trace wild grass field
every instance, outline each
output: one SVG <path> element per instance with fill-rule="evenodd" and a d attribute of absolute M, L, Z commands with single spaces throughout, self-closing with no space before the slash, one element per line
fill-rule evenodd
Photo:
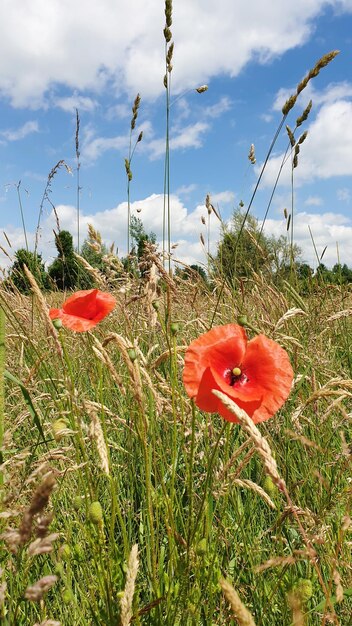
<path fill-rule="evenodd" d="M 288 241 L 283 276 L 265 270 L 274 258 L 264 257 L 262 232 L 247 230 L 252 202 L 270 154 L 299 93 L 337 54 L 329 53 L 316 63 L 284 105 L 280 122 L 250 201 L 245 205 L 235 240 L 224 229 L 219 251 L 221 271 L 209 254 L 210 216 L 220 218 L 207 195 L 208 231 L 206 273 L 177 267 L 172 260 L 169 142 L 170 84 L 173 57 L 171 0 L 165 0 L 166 133 L 163 244 L 159 248 L 139 230 L 141 248 L 122 263 L 111 251 L 105 258 L 108 269 L 70 253 L 71 240 L 58 232 L 56 240 L 69 246 L 57 259 L 49 283 L 35 243 L 34 254 L 25 249 L 9 279 L 0 285 L 0 486 L 1 493 L 0 622 L 5 626 L 125 626 L 129 624 L 179 626 L 319 626 L 352 624 L 351 501 L 352 294 L 347 280 L 328 281 L 323 273 L 298 277 L 294 243 L 294 205 L 287 217 Z M 128 201 L 127 251 L 134 225 L 130 211 L 131 160 L 142 135 L 133 138 L 140 100 L 137 96 L 132 109 L 130 150 L 125 162 Z M 296 139 L 297 130 L 309 116 L 311 103 L 288 131 L 287 158 L 292 158 L 292 180 L 306 132 Z M 77 111 L 77 229 L 79 242 L 79 116 Z M 65 164 L 61 160 L 50 173 L 43 197 L 44 202 L 58 168 Z M 91 232 L 95 251 L 101 244 L 98 233 Z M 245 256 L 245 278 L 241 274 L 240 261 Z M 254 145 L 248 158 L 255 163 Z M 38 234 L 43 205 L 39 206 Z"/>
<path fill-rule="evenodd" d="M 194 283 L 168 277 L 153 309 L 150 298 L 150 283 L 128 282 L 115 292 L 117 304 L 113 312 L 90 332 L 77 333 L 65 328 L 51 330 L 45 302 L 33 297 L 1 292 L 2 317 L 3 361 L 10 373 L 5 380 L 4 463 L 2 467 L 3 500 L 2 598 L 2 624 L 62 624 L 66 626 L 96 624 L 237 624 L 349 624 L 352 606 L 350 544 L 350 420 L 352 383 L 350 374 L 351 296 L 338 287 L 324 288 L 302 301 L 293 289 L 280 292 L 258 276 L 246 283 L 242 296 L 225 288 L 216 316 L 215 326 L 235 322 L 239 314 L 246 315 L 251 325 L 287 349 L 294 371 L 294 384 L 286 404 L 273 418 L 258 425 L 286 489 L 278 482 L 258 440 L 250 430 L 199 410 L 186 396 L 181 377 L 184 352 L 190 342 L 210 327 L 217 293 L 205 288 L 201 280 Z M 50 304 L 62 302 L 62 294 L 48 297 Z M 242 603 L 250 613 L 241 615 Z"/>

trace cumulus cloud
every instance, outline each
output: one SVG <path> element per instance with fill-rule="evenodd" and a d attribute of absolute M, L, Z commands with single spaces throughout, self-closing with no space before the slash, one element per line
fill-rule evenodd
<path fill-rule="evenodd" d="M 343 215 L 330 212 L 319 214 L 315 214 L 304 212 L 299 212 L 294 217 L 294 240 L 302 249 L 303 257 L 312 267 L 316 267 L 318 263 L 314 248 L 314 244 L 319 258 L 326 246 L 327 248 L 323 259 L 325 264 L 330 267 L 338 262 L 338 258 L 344 263 L 351 266 L 351 251 L 350 244 L 352 236 L 352 219 Z M 287 236 L 285 220 L 267 219 L 264 228 L 265 234 L 272 234 L 278 237 L 282 235 Z M 313 246 L 312 237 L 314 241 Z"/>
<path fill-rule="evenodd" d="M 339 261 L 351 265 L 350 243 L 352 239 L 352 219 L 344 215 L 330 212 L 315 214 L 301 211 L 294 215 L 294 240 L 302 249 L 304 260 L 314 268 L 318 263 L 312 241 L 312 236 L 319 257 L 327 245 L 323 263 L 330 267 Z M 205 206 L 200 204 L 190 210 L 177 195 L 172 195 L 170 199 L 172 234 L 172 243 L 178 245 L 174 250 L 174 258 L 188 264 L 197 263 L 206 265 L 207 261 L 204 247 L 200 240 L 201 232 L 207 245 L 207 231 L 200 218 L 205 215 Z M 110 246 L 114 242 L 121 257 L 126 253 L 127 203 L 123 202 L 115 207 L 96 213 L 81 214 L 80 224 L 81 234 L 86 233 L 89 222 L 101 233 L 103 241 Z M 141 219 L 147 232 L 154 231 L 158 242 L 162 245 L 163 194 L 153 194 L 130 204 L 132 214 Z M 43 220 L 40 232 L 39 250 L 42 254 L 44 260 L 50 263 L 56 255 L 52 229 L 57 227 L 55 217 L 52 213 Z M 11 258 L 17 248 L 24 247 L 25 243 L 22 229 L 9 226 L 5 230 L 13 248 L 8 247 L 6 239 L 0 235 L 0 268 L 7 268 L 11 263 L 10 258 L 3 253 L 2 248 L 6 249 Z M 76 207 L 69 205 L 60 205 L 56 207 L 61 229 L 69 229 L 75 237 Z M 267 235 L 287 236 L 285 219 L 266 219 L 264 230 Z M 217 219 L 212 219 L 210 230 L 210 252 L 215 254 L 217 242 L 220 238 L 220 225 Z M 34 233 L 26 232 L 30 248 L 34 247 Z"/>
<path fill-rule="evenodd" d="M 23 139 L 30 134 L 37 132 L 39 132 L 39 126 L 37 121 L 28 121 L 19 128 L 17 129 L 9 129 L 0 131 L 0 136 L 4 138 L 5 140 L 10 142 L 14 141 L 18 141 Z"/>
<path fill-rule="evenodd" d="M 15 106 L 39 107 L 46 104 L 51 93 L 58 84 L 79 92 L 89 90 L 98 93 L 108 82 L 113 85 L 116 94 L 142 92 L 145 98 L 155 98 L 163 92 L 163 41 L 164 13 L 159 0 L 136 0 L 132 3 L 118 3 L 114 0 L 95 0 L 85 4 L 68 0 L 35 0 L 22 4 L 20 12 L 15 2 L 0 3 L 0 93 Z M 234 78 L 253 57 L 263 63 L 306 41 L 312 33 L 314 18 L 328 6 L 341 11 L 352 11 L 351 3 L 338 0 L 292 0 L 284 3 L 280 0 L 264 3 L 260 0 L 234 2 L 230 0 L 192 0 L 179 0 L 174 5 L 172 29 L 175 41 L 173 87 L 175 94 L 204 82 L 221 72 Z M 226 48 L 224 54 L 224 42 L 232 42 Z"/>
<path fill-rule="evenodd" d="M 200 148 L 203 144 L 203 136 L 210 127 L 208 123 L 199 121 L 179 129 L 175 129 L 171 135 L 169 142 L 169 150 L 183 150 L 189 148 Z M 165 138 L 158 138 L 150 141 L 147 145 L 147 149 L 151 159 L 157 159 L 165 154 Z"/>
<path fill-rule="evenodd" d="M 206 213 L 204 204 L 189 209 L 177 195 L 170 195 L 170 202 L 172 244 L 177 244 L 174 256 L 186 263 L 206 263 L 204 250 L 200 242 L 200 233 L 206 238 L 206 230 L 200 218 Z M 80 220 L 80 229 L 82 234 L 87 232 L 88 224 L 92 224 L 101 233 L 103 241 L 108 245 L 115 243 L 121 257 L 126 254 L 127 206 L 127 202 L 122 202 L 115 207 L 95 213 L 81 213 Z M 154 194 L 131 203 L 131 214 L 142 220 L 146 232 L 154 232 L 161 247 L 162 245 L 162 230 L 164 203 L 164 198 L 162 194 Z M 53 228 L 57 231 L 55 214 L 52 212 L 43 219 L 40 231 L 39 249 L 42 253 L 43 259 L 50 263 L 56 255 L 53 233 Z M 75 229 L 77 213 L 76 207 L 69 205 L 58 205 L 56 208 L 61 230 L 69 230 L 76 240 Z M 12 245 L 11 249 L 4 243 L 4 248 L 9 250 L 10 257 L 16 249 L 25 245 L 23 230 L 9 226 L 5 231 Z M 211 224 L 211 248 L 213 249 L 219 237 L 219 224 L 217 220 L 213 220 Z M 5 267 L 10 264 L 10 260 L 2 253 L 0 247 L 0 266 Z M 34 242 L 34 233 L 27 233 L 29 243 L 33 248 Z"/>
<path fill-rule="evenodd" d="M 320 179 L 327 179 L 337 176 L 352 176 L 352 162 L 350 156 L 350 148 L 352 141 L 352 102 L 345 100 L 332 101 L 322 105 L 315 119 L 308 125 L 308 135 L 301 147 L 301 151 L 298 158 L 299 163 L 294 172 L 295 185 L 300 185 Z M 283 159 L 284 154 L 276 154 L 268 162 L 262 181 L 263 186 L 273 186 Z M 284 167 L 278 185 L 291 185 L 291 159 L 288 158 Z M 258 174 L 261 168 L 259 164 L 256 169 Z"/>
<path fill-rule="evenodd" d="M 310 206 L 319 206 L 321 205 L 323 201 L 321 197 L 317 196 L 308 196 L 308 197 L 304 202 L 305 205 Z"/>
<path fill-rule="evenodd" d="M 84 96 L 75 93 L 71 96 L 63 97 L 56 98 L 54 101 L 56 106 L 67 112 L 71 112 L 77 109 L 80 111 L 93 111 L 97 105 L 97 101 L 90 97 Z"/>

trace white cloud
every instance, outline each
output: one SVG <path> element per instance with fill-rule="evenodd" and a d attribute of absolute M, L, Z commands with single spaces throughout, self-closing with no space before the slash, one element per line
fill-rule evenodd
<path fill-rule="evenodd" d="M 304 202 L 305 205 L 310 206 L 321 206 L 323 201 L 321 197 L 317 196 L 308 196 L 308 197 Z"/>
<path fill-rule="evenodd" d="M 187 263 L 205 263 L 206 259 L 200 240 L 201 231 L 206 241 L 206 229 L 201 220 L 201 216 L 205 214 L 205 205 L 198 205 L 192 210 L 188 209 L 179 197 L 171 194 L 170 200 L 172 244 L 178 244 L 173 255 Z M 101 233 L 103 241 L 108 245 L 115 243 L 121 256 L 126 255 L 127 207 L 127 202 L 123 202 L 113 208 L 95 213 L 81 213 L 80 220 L 81 242 L 86 235 L 89 222 Z M 153 194 L 148 197 L 131 203 L 131 213 L 142 220 L 146 232 L 152 231 L 156 234 L 160 247 L 162 247 L 162 230 L 164 199 L 163 194 Z M 42 220 L 39 242 L 39 250 L 42 254 L 44 260 L 51 263 L 56 254 L 53 233 L 53 229 L 57 230 L 56 220 L 53 211 Z M 56 208 L 61 230 L 69 230 L 72 234 L 76 243 L 76 207 L 69 205 L 58 205 Z M 22 229 L 8 226 L 6 232 L 12 244 L 11 256 L 18 247 L 24 247 L 25 243 Z M 219 237 L 219 221 L 214 219 L 211 223 L 211 244 L 213 248 Z M 7 267 L 10 263 L 9 259 L 0 250 L 0 267 Z M 27 233 L 29 247 L 33 250 L 35 237 L 34 233 Z M 1 245 L 8 249 L 7 243 L 0 240 Z"/>
<path fill-rule="evenodd" d="M 220 101 L 211 106 L 205 107 L 203 113 L 205 117 L 216 118 L 220 116 L 231 109 L 231 102 L 230 98 L 226 97 L 221 97 Z"/>
<path fill-rule="evenodd" d="M 328 179 L 335 176 L 352 176 L 352 161 L 350 157 L 350 147 L 352 143 L 352 102 L 345 100 L 339 100 L 335 102 L 323 104 L 314 121 L 308 126 L 308 135 L 301 147 L 301 151 L 298 158 L 298 166 L 294 171 L 294 177 L 295 185 L 301 185 L 305 183 L 310 183 L 319 179 Z M 272 156 L 268 163 L 262 179 L 263 186 L 273 186 L 283 159 L 283 154 Z M 289 186 L 291 182 L 291 161 L 289 157 L 283 169 L 279 184 Z M 259 173 L 261 165 L 256 166 L 256 172 Z"/>
<path fill-rule="evenodd" d="M 219 204 L 221 209 L 221 204 L 233 204 L 235 199 L 235 195 L 233 191 L 228 190 L 217 193 L 213 194 L 212 193 L 210 197 L 211 203 L 216 205 Z"/>
<path fill-rule="evenodd" d="M 183 196 L 187 196 L 197 189 L 197 184 L 192 183 L 188 185 L 183 185 L 176 190 L 176 195 Z"/>
<path fill-rule="evenodd" d="M 189 148 L 198 148 L 202 146 L 203 142 L 203 135 L 210 127 L 208 123 L 200 122 L 200 121 L 182 128 L 171 131 L 169 146 L 170 150 L 181 150 Z M 152 139 L 147 145 L 147 148 L 150 154 L 150 159 L 155 159 L 165 154 L 165 138 Z"/>
<path fill-rule="evenodd" d="M 303 253 L 303 257 L 312 267 L 316 267 L 318 263 L 309 229 L 310 227 L 315 246 L 319 257 L 327 245 L 323 261 L 327 266 L 331 266 L 338 262 L 338 254 L 341 262 L 351 266 L 351 249 L 350 244 L 352 237 L 352 220 L 343 215 L 330 212 L 319 214 L 314 214 L 303 212 L 299 212 L 294 217 L 294 240 L 302 249 Z M 267 219 L 264 228 L 265 234 L 273 234 L 277 237 L 281 235 L 287 236 L 286 227 L 286 220 Z"/>
<path fill-rule="evenodd" d="M 56 106 L 67 112 L 71 112 L 70 113 L 76 109 L 80 112 L 83 111 L 93 111 L 97 105 L 97 101 L 89 97 L 79 95 L 75 93 L 71 96 L 56 98 L 54 101 Z"/>
<path fill-rule="evenodd" d="M 38 122 L 34 120 L 35 121 L 28 121 L 19 128 L 15 130 L 8 129 L 6 130 L 0 131 L 0 135 L 5 139 L 10 142 L 24 139 L 27 136 L 35 132 L 39 132 Z"/>
<path fill-rule="evenodd" d="M 349 202 L 351 199 L 351 193 L 349 189 L 347 188 L 340 188 L 342 189 L 337 189 L 337 198 L 341 201 L 345 202 Z"/>
<path fill-rule="evenodd" d="M 297 106 L 300 107 L 305 108 L 309 101 L 312 100 L 314 108 L 324 104 L 330 104 L 339 100 L 347 99 L 352 97 L 352 84 L 347 81 L 343 81 L 338 83 L 330 83 L 323 89 L 319 91 L 315 88 L 313 83 L 309 82 L 306 88 L 302 91 L 297 100 Z M 291 88 L 281 88 L 276 95 L 272 110 L 281 111 L 283 105 L 286 101 L 296 90 L 296 85 Z"/>
<path fill-rule="evenodd" d="M 108 81 L 112 81 L 117 95 L 142 91 L 143 97 L 154 98 L 163 92 L 162 76 L 164 72 L 163 47 L 164 10 L 160 0 L 135 0 L 129 3 L 112 0 L 94 0 L 90 2 L 63 0 L 34 0 L 22 4 L 20 12 L 16 2 L 3 2 L 0 6 L 0 93 L 15 106 L 41 107 L 57 84 L 79 92 L 89 90 L 98 93 Z M 234 78 L 253 57 L 263 64 L 287 50 L 304 43 L 312 33 L 314 18 L 328 6 L 350 12 L 352 4 L 338 0 L 273 0 L 269 3 L 258 0 L 235 2 L 231 0 L 179 0 L 174 4 L 172 29 L 175 42 L 173 81 L 174 94 L 196 86 L 221 72 Z"/>

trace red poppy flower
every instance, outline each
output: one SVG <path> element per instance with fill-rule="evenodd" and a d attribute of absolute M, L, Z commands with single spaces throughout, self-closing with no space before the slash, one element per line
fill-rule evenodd
<path fill-rule="evenodd" d="M 116 304 L 116 300 L 111 294 L 103 292 L 97 289 L 77 291 L 65 301 L 61 309 L 50 309 L 49 314 L 51 319 L 61 319 L 63 325 L 72 330 L 78 332 L 83 332 L 92 328 L 108 315 L 114 308 Z"/>
<path fill-rule="evenodd" d="M 217 412 L 230 422 L 238 422 L 234 415 L 222 405 L 221 401 L 212 393 L 212 389 L 218 389 L 227 395 L 257 423 L 270 418 L 282 406 L 289 395 L 293 378 L 293 371 L 286 351 L 275 342 L 261 334 L 249 341 L 243 328 L 235 323 L 219 327 L 215 327 L 192 342 L 186 351 L 183 378 L 187 394 L 194 399 L 197 406 L 206 412 Z"/>

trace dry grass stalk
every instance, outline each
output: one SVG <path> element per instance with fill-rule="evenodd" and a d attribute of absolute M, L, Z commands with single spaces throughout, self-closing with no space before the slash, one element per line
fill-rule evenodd
<path fill-rule="evenodd" d="M 53 542 L 59 537 L 59 533 L 53 533 L 45 537 L 38 538 L 31 543 L 28 548 L 28 555 L 33 556 L 40 554 L 44 554 L 52 552 L 53 548 Z"/>
<path fill-rule="evenodd" d="M 108 477 L 110 475 L 109 462 L 109 456 L 102 427 L 99 419 L 97 414 L 90 406 L 86 405 L 85 407 L 91 419 L 90 436 L 95 440 L 98 453 L 100 460 L 101 467 L 104 472 Z"/>
<path fill-rule="evenodd" d="M 139 565 L 138 556 L 138 544 L 135 544 L 132 548 L 129 557 L 125 588 L 123 595 L 120 601 L 121 609 L 121 613 L 120 620 L 121 626 L 127 626 L 130 624 L 132 616 L 132 607 L 135 588 L 135 583 Z"/>
<path fill-rule="evenodd" d="M 225 597 L 230 604 L 233 613 L 236 619 L 239 626 L 255 626 L 254 620 L 250 612 L 242 602 L 237 592 L 229 582 L 225 579 L 220 578 L 219 582 Z"/>
<path fill-rule="evenodd" d="M 292 591 L 287 595 L 288 602 L 292 610 L 292 626 L 305 626 L 304 615 L 302 609 L 302 601 L 298 594 Z"/>
<path fill-rule="evenodd" d="M 27 588 L 24 594 L 27 599 L 31 601 L 38 602 L 42 599 L 44 594 L 56 583 L 58 577 L 54 575 L 48 575 L 40 579 L 35 584 L 28 587 Z"/>
<path fill-rule="evenodd" d="M 39 623 L 34 624 L 34 626 L 61 626 L 61 622 L 55 620 L 47 619 L 49 620 L 45 620 L 39 624 Z"/>
<path fill-rule="evenodd" d="M 62 348 L 58 338 L 58 334 L 55 328 L 49 315 L 47 306 L 44 298 L 36 281 L 34 277 L 30 271 L 24 263 L 24 270 L 27 277 L 31 286 L 33 292 L 36 297 L 39 307 L 41 313 L 47 329 L 49 335 L 53 338 L 57 352 L 62 359 L 63 353 Z"/>
<path fill-rule="evenodd" d="M 315 65 L 302 80 L 298 85 L 295 94 L 291 95 L 285 103 L 282 108 L 282 112 L 285 117 L 296 103 L 297 98 L 299 94 L 307 85 L 310 80 L 318 75 L 321 69 L 327 65 L 339 54 L 339 50 L 334 50 L 321 57 Z"/>
<path fill-rule="evenodd" d="M 29 508 L 24 513 L 23 518 L 19 530 L 20 544 L 23 544 L 27 542 L 31 536 L 33 523 L 35 516 L 42 512 L 47 505 L 51 494 L 56 484 L 54 476 L 50 471 L 43 479 L 43 480 L 35 491 Z"/>
<path fill-rule="evenodd" d="M 308 558 L 308 555 L 306 551 L 294 551 L 293 554 L 286 557 L 274 557 L 259 565 L 254 568 L 254 573 L 260 573 L 268 569 L 279 567 L 285 567 L 288 565 L 295 564 L 299 560 L 304 560 Z"/>
<path fill-rule="evenodd" d="M 344 597 L 342 584 L 341 583 L 341 578 L 339 573 L 336 567 L 333 571 L 333 579 L 335 584 L 336 590 L 336 600 L 338 603 L 342 601 Z"/>
<path fill-rule="evenodd" d="M 94 337 L 96 345 L 97 347 L 93 346 L 93 351 L 108 369 L 110 373 L 112 378 L 125 396 L 126 392 L 121 378 L 117 372 L 111 360 L 109 355 L 103 346 L 98 339 Z"/>
<path fill-rule="evenodd" d="M 175 293 L 176 291 L 176 286 L 173 280 L 168 273 L 164 268 L 160 258 L 155 249 L 155 245 L 145 242 L 144 247 L 144 251 L 145 251 L 144 255 L 146 262 L 152 264 L 154 263 L 160 274 L 163 278 L 170 289 Z"/>
<path fill-rule="evenodd" d="M 340 319 L 344 317 L 347 317 L 352 315 L 352 309 L 344 309 L 346 310 L 342 310 L 335 314 L 327 318 L 327 322 L 332 321 Z"/>
<path fill-rule="evenodd" d="M 313 448 L 317 450 L 323 454 L 324 450 L 317 444 L 304 436 L 297 433 L 289 429 L 285 429 L 285 432 L 290 438 L 301 442 L 303 446 L 310 448 Z"/>
<path fill-rule="evenodd" d="M 106 288 L 107 283 L 106 279 L 97 268 L 92 267 L 88 261 L 77 253 L 73 253 L 77 259 L 83 266 L 86 271 L 90 274 L 91 274 L 94 279 L 97 283 L 99 285 L 104 288 Z"/>
<path fill-rule="evenodd" d="M 148 279 L 145 284 L 144 291 L 147 308 L 148 318 L 148 323 L 149 327 L 155 327 L 157 320 L 157 311 L 153 308 L 153 303 L 157 298 L 157 286 L 158 282 L 157 267 L 154 261 L 153 262 L 148 273 Z"/>
<path fill-rule="evenodd" d="M 220 399 L 224 406 L 228 409 L 237 417 L 243 428 L 251 438 L 257 451 L 263 460 L 265 469 L 272 479 L 275 485 L 282 491 L 285 489 L 285 482 L 279 475 L 276 462 L 273 456 L 269 445 L 247 413 L 239 407 L 227 396 L 223 393 L 217 390 L 212 390 L 213 393 Z"/>
<path fill-rule="evenodd" d="M 239 447 L 232 455 L 228 461 L 222 469 L 217 473 L 216 478 L 217 482 L 222 482 L 229 470 L 233 465 L 236 460 L 248 446 L 249 445 L 249 441 L 247 439 L 246 441 L 242 443 Z"/>
<path fill-rule="evenodd" d="M 274 328 L 274 332 L 275 332 L 284 325 L 285 321 L 289 319 L 298 315 L 307 315 L 307 313 L 301 309 L 299 308 L 291 308 L 279 319 Z"/>
<path fill-rule="evenodd" d="M 236 479 L 232 482 L 240 487 L 249 489 L 253 491 L 259 495 L 271 508 L 275 510 L 276 506 L 269 496 L 265 490 L 256 483 L 248 479 Z"/>
<path fill-rule="evenodd" d="M 120 335 L 116 333 L 112 333 L 106 337 L 103 342 L 103 347 L 112 341 L 116 343 L 118 347 L 129 372 L 133 384 L 132 387 L 133 391 L 138 404 L 144 414 L 144 407 L 142 385 L 139 371 L 135 364 L 131 359 L 128 353 L 128 346 L 126 340 Z"/>

